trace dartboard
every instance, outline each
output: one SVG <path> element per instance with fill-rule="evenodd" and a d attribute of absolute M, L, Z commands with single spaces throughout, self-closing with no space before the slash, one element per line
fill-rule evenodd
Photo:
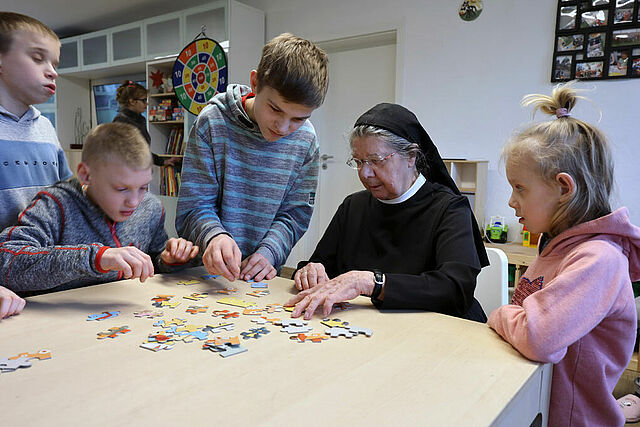
<path fill-rule="evenodd" d="M 174 63 L 173 72 L 173 84 L 176 96 L 182 105 L 191 113 L 197 115 L 214 95 L 227 89 L 227 60 L 223 48 L 215 41 L 208 38 L 202 38 L 192 42 L 184 48 Z"/>

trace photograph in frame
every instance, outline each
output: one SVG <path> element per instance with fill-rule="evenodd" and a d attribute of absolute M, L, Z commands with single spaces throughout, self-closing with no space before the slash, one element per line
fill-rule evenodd
<path fill-rule="evenodd" d="M 630 50 L 615 50 L 611 52 L 610 57 L 609 65 L 608 76 L 627 76 L 627 68 L 629 64 Z"/>
<path fill-rule="evenodd" d="M 623 46 L 640 44 L 640 28 L 635 28 L 637 29 L 619 30 L 613 31 L 612 35 L 611 46 L 616 47 L 621 47 Z"/>
<path fill-rule="evenodd" d="M 568 80 L 571 78 L 571 74 L 572 56 L 561 55 L 555 58 L 554 65 L 553 78 L 557 80 Z"/>
<path fill-rule="evenodd" d="M 582 50 L 584 46 L 584 34 L 574 34 L 576 35 L 563 36 L 559 36 L 557 42 L 557 49 L 559 52 L 563 52 L 577 50 Z"/>
<path fill-rule="evenodd" d="M 614 18 L 614 22 L 612 23 L 616 24 L 629 23 L 633 21 L 633 7 L 629 8 L 617 8 L 615 9 Z"/>
<path fill-rule="evenodd" d="M 634 58 L 632 64 L 632 68 L 631 75 L 634 76 L 640 76 L 640 58 Z"/>
<path fill-rule="evenodd" d="M 584 62 L 576 64 L 576 78 L 583 79 L 595 78 L 599 78 L 603 76 L 603 61 L 595 61 L 593 62 Z"/>
<path fill-rule="evenodd" d="M 560 15 L 558 29 L 563 30 L 575 29 L 576 27 L 577 6 L 567 6 L 565 7 L 561 7 L 560 11 Z"/>
<path fill-rule="evenodd" d="M 581 28 L 589 28 L 605 26 L 608 24 L 608 10 L 596 10 L 590 11 L 582 12 L 581 17 Z"/>
<path fill-rule="evenodd" d="M 609 4 L 609 0 L 592 0 L 591 2 L 591 6 L 598 6 L 607 5 Z"/>
<path fill-rule="evenodd" d="M 606 37 L 606 33 L 593 33 L 588 35 L 587 46 L 587 57 L 589 58 L 600 57 L 604 56 L 605 43 Z"/>

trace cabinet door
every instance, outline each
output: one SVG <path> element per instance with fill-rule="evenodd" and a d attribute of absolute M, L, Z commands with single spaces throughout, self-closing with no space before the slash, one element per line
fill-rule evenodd
<path fill-rule="evenodd" d="M 105 67 L 109 65 L 109 49 L 110 35 L 107 31 L 103 32 L 92 33 L 81 37 L 82 51 L 82 64 L 83 70 Z"/>
<path fill-rule="evenodd" d="M 111 39 L 113 58 L 113 64 L 117 64 L 121 62 L 129 62 L 143 59 L 142 38 L 142 26 L 139 24 L 135 24 L 114 28 L 112 32 Z"/>
<path fill-rule="evenodd" d="M 79 37 L 72 37 L 61 40 L 60 57 L 60 61 L 58 67 L 58 71 L 63 72 L 71 72 L 79 70 L 80 60 Z"/>
<path fill-rule="evenodd" d="M 197 37 L 200 33 L 203 25 L 206 26 L 205 33 L 207 37 L 213 39 L 219 43 L 229 39 L 226 22 L 226 2 L 217 2 L 220 6 L 212 8 L 212 3 L 205 7 L 190 9 L 185 13 L 185 45 Z"/>
<path fill-rule="evenodd" d="M 177 14 L 165 15 L 151 19 L 145 21 L 146 55 L 147 59 L 153 59 L 160 56 L 173 55 L 178 54 L 183 46 L 182 40 L 181 21 L 178 13 Z"/>

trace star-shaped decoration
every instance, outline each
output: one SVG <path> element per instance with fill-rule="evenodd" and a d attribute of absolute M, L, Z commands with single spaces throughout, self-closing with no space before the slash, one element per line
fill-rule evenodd
<path fill-rule="evenodd" d="M 151 72 L 149 77 L 152 79 L 152 86 L 158 88 L 162 85 L 163 81 L 162 83 L 163 72 L 159 70 L 154 71 Z"/>

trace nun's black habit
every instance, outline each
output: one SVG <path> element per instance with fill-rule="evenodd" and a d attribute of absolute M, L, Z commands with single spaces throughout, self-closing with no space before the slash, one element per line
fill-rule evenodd
<path fill-rule="evenodd" d="M 467 198 L 461 195 L 449 174 L 436 148 L 414 114 L 402 106 L 394 104 L 379 104 L 361 116 L 354 126 L 369 125 L 385 129 L 420 146 L 425 155 L 428 168 L 421 171 L 427 181 L 410 199 L 398 204 L 383 204 L 366 190 L 348 196 L 339 207 L 309 261 L 323 264 L 330 279 L 352 270 L 381 270 L 386 276 L 383 299 L 375 304 L 384 309 L 418 309 L 442 313 L 484 322 L 486 317 L 478 302 L 473 298 L 477 276 L 482 266 L 489 265 L 480 233 Z M 307 265 L 307 261 L 299 263 L 298 268 Z"/>

